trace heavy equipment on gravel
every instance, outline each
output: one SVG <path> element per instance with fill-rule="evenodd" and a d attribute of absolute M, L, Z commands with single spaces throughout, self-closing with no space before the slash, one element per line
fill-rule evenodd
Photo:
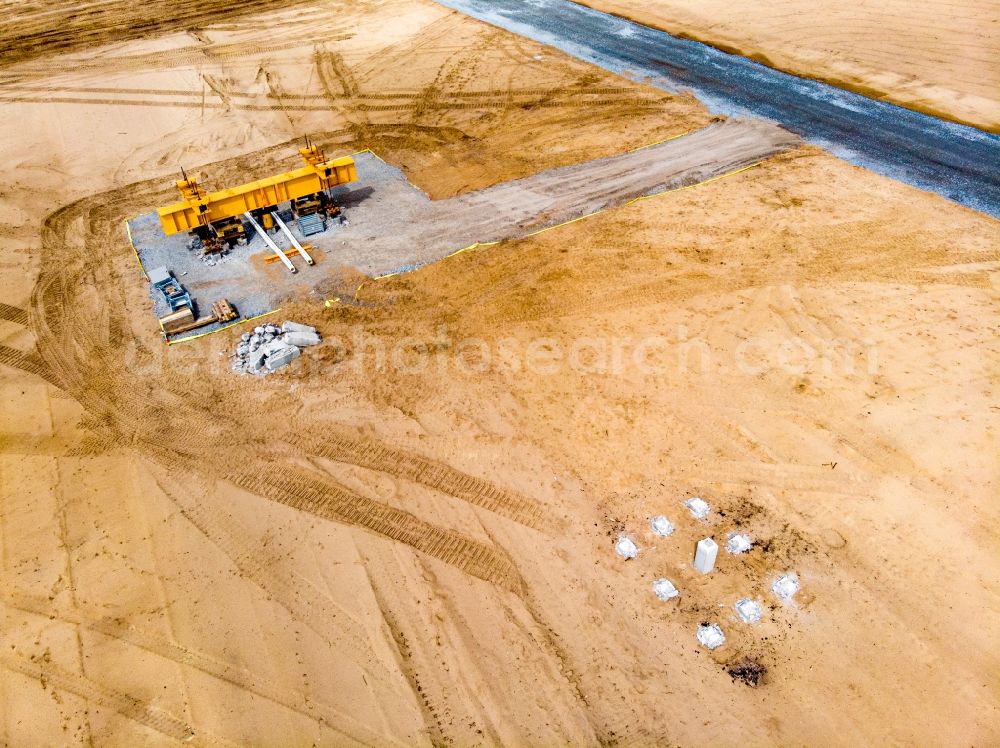
<path fill-rule="evenodd" d="M 182 201 L 157 209 L 164 233 L 169 236 L 183 231 L 189 232 L 201 241 L 205 253 L 218 252 L 245 239 L 247 231 L 243 219 L 246 213 L 266 231 L 276 226 L 272 215 L 284 203 L 289 203 L 297 219 L 305 220 L 307 233 L 315 233 L 317 219 L 311 216 L 319 216 L 325 227 L 325 218 L 339 212 L 329 194 L 331 188 L 357 181 L 355 160 L 348 156 L 328 159 L 322 149 L 306 140 L 306 148 L 298 149 L 306 165 L 298 169 L 230 188 L 207 193 L 182 170 L 183 179 L 175 182 Z"/>
<path fill-rule="evenodd" d="M 212 315 L 196 318 L 194 302 L 190 294 L 178 281 L 171 271 L 161 266 L 148 271 L 148 279 L 152 286 L 159 291 L 170 311 L 166 315 L 159 318 L 160 327 L 165 337 L 206 326 L 215 322 L 224 323 L 235 319 L 238 315 L 228 300 L 222 299 L 212 303 Z"/>

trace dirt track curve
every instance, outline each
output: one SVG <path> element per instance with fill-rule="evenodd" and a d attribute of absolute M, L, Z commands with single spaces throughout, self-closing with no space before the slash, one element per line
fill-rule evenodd
<path fill-rule="evenodd" d="M 42 376 L 78 399 L 112 443 L 129 444 L 166 466 L 181 467 L 206 477 L 219 477 L 247 490 L 320 517 L 358 526 L 412 547 L 504 589 L 519 591 L 522 584 L 515 566 L 502 550 L 432 525 L 407 512 L 350 491 L 316 469 L 281 467 L 282 461 L 298 457 L 324 457 L 408 479 L 535 529 L 544 525 L 542 510 L 531 500 L 436 461 L 367 439 L 332 438 L 321 430 L 276 432 L 251 418 L 239 418 L 238 394 L 220 386 L 212 397 L 232 400 L 232 406 L 220 408 L 217 400 L 199 409 L 192 382 L 180 378 L 138 379 L 117 359 L 130 316 L 121 293 L 107 294 L 108 303 L 93 309 L 101 289 L 120 285 L 106 256 L 89 252 L 87 247 L 102 246 L 128 252 L 118 232 L 124 218 L 154 198 L 152 182 L 77 201 L 48 217 L 43 224 L 41 272 L 32 295 L 29 324 L 38 333 L 37 356 L 4 348 L 2 362 Z M 795 137 L 764 122 L 729 121 L 679 139 L 621 156 L 561 169 L 450 200 L 430 203 L 426 223 L 415 225 L 403 240 L 410 242 L 440 223 L 472 226 L 487 240 L 520 227 L 523 234 L 527 216 L 541 214 L 553 223 L 645 193 L 676 180 L 704 179 L 795 145 Z M 185 437 L 194 432 L 210 442 L 230 445 L 230 449 L 209 457 Z M 6 305 L 0 310 L 8 320 L 24 322 L 24 311 Z M 85 227 L 83 235 L 74 235 L 79 221 Z M 173 417 L 161 416 L 169 407 Z"/>
<path fill-rule="evenodd" d="M 1000 223 L 846 164 L 765 123 L 718 122 L 688 94 L 669 95 L 424 0 L 219 4 L 7 3 L 0 81 L 5 178 L 0 186 L 3 281 L 0 303 L 0 508 L 1 744 L 629 745 L 754 743 L 883 745 L 997 742 L 988 687 L 1000 666 L 990 642 L 999 619 L 991 466 L 993 341 Z M 371 148 L 426 193 L 417 251 L 442 231 L 471 226 L 469 241 L 534 234 L 362 285 L 343 237 L 378 224 L 354 219 L 315 270 L 322 284 L 294 286 L 280 316 L 316 325 L 326 339 L 281 373 L 262 379 L 233 375 L 227 357 L 242 327 L 178 346 L 163 346 L 122 220 L 173 200 L 178 163 L 215 188 L 288 169 L 306 132 L 336 155 Z M 718 575 L 691 569 L 693 543 L 740 529 L 756 541 L 740 558 L 720 553 Z M 648 192 L 686 185 L 760 160 L 760 167 L 536 234 L 538 228 Z M 554 374 L 505 367 L 507 342 L 523 363 L 535 343 L 570 354 Z M 571 362 L 578 341 L 624 351 L 621 373 Z M 388 354 L 430 351 L 432 364 L 420 372 L 376 364 L 380 343 Z M 790 340 L 825 357 L 790 374 L 773 362 Z M 804 584 L 793 606 L 775 601 L 769 584 L 792 569 Z M 731 604 L 749 594 L 767 604 L 758 626 L 742 626 Z M 720 621 L 728 643 L 709 653 L 694 636 L 703 621 Z M 749 658 L 768 671 L 759 689 L 730 676 L 730 666 Z M 664 364 L 662 375 L 635 368 L 633 342 L 659 340 L 647 363 Z M 642 555 L 626 564 L 612 549 L 619 531 L 634 533 Z M 687 495 L 705 496 L 715 513 L 703 523 L 682 509 Z M 678 528 L 668 542 L 653 535 L 648 517 L 664 512 Z M 662 573 L 682 595 L 661 605 L 650 585 Z M 733 367 L 745 345 L 759 375 Z M 149 24 L 121 29 L 141 13 Z"/>
<path fill-rule="evenodd" d="M 115 247 L 119 253 L 129 251 L 117 234 L 126 215 L 149 196 L 149 185 L 138 185 L 115 194 L 84 199 L 53 214 L 45 221 L 43 235 L 43 268 L 32 295 L 30 322 L 38 337 L 37 357 L 4 348 L 3 362 L 43 376 L 81 402 L 109 443 L 128 444 L 165 466 L 185 468 L 203 476 L 221 478 L 253 492 L 324 518 L 354 524 L 412 547 L 504 589 L 518 591 L 522 583 L 512 562 L 501 549 L 484 545 L 457 532 L 435 527 L 407 512 L 352 492 L 321 472 L 307 467 L 292 471 L 282 462 L 312 455 L 373 467 L 429 486 L 511 518 L 537 524 L 539 512 L 528 499 L 424 457 L 381 445 L 372 440 L 335 440 L 329 444 L 323 431 L 274 433 L 252 418 L 239 419 L 238 395 L 222 387 L 212 397 L 232 398 L 231 407 L 197 406 L 194 383 L 183 378 L 137 379 L 118 358 L 129 315 L 120 293 L 107 294 L 108 304 L 92 309 L 100 288 L 115 288 L 114 264 L 86 250 L 93 246 Z M 231 447 L 210 458 L 187 438 L 190 434 Z M 74 237 L 73 225 L 83 221 L 84 234 Z M 101 320 L 101 326 L 92 325 L 94 315 Z M 167 406 L 174 414 L 165 418 Z"/>

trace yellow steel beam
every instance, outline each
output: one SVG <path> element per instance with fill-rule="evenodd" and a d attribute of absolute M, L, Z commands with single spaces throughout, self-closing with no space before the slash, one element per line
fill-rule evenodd
<path fill-rule="evenodd" d="M 224 219 L 237 217 L 248 211 L 273 208 L 281 203 L 354 181 L 357 177 L 355 162 L 351 157 L 342 157 L 326 161 L 310 163 L 299 169 L 204 195 L 192 181 L 186 179 L 182 189 L 180 181 L 177 186 L 186 199 L 157 210 L 165 234 L 170 235 Z"/>

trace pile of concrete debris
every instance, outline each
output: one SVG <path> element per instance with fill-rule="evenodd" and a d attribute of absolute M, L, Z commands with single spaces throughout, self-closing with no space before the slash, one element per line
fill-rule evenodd
<path fill-rule="evenodd" d="M 253 333 L 244 333 L 233 356 L 232 371 L 239 373 L 267 374 L 287 365 L 301 354 L 301 348 L 318 344 L 322 339 L 314 327 L 286 321 L 280 326 L 268 324 L 255 328 Z"/>

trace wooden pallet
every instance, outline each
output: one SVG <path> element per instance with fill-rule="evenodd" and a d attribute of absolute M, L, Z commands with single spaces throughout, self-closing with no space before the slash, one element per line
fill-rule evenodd
<path fill-rule="evenodd" d="M 222 299 L 212 304 L 212 313 L 216 320 L 221 323 L 227 322 L 236 318 L 237 314 L 230 304 L 227 299 Z"/>

